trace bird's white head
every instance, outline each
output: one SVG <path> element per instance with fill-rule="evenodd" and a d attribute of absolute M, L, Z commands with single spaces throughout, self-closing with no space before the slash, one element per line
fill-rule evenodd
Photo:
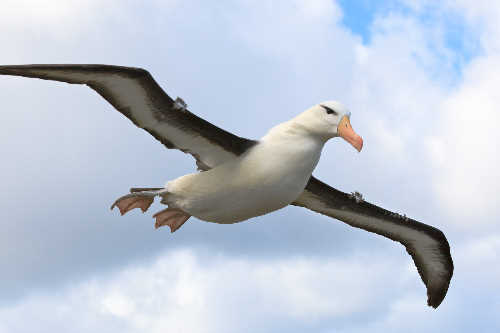
<path fill-rule="evenodd" d="M 363 140 L 359 135 L 355 133 L 350 123 L 350 113 L 346 107 L 337 101 L 326 101 L 313 106 L 293 119 L 294 122 L 307 130 L 308 132 L 325 140 L 339 136 L 351 144 L 356 150 L 361 151 L 363 144 Z"/>

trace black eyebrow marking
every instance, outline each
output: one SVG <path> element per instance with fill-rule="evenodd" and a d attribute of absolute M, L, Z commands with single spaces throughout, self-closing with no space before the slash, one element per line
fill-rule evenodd
<path fill-rule="evenodd" d="M 320 106 L 324 108 L 328 114 L 330 114 L 339 115 L 337 114 L 339 113 L 334 110 L 324 105 L 319 104 L 321 105 Z"/>

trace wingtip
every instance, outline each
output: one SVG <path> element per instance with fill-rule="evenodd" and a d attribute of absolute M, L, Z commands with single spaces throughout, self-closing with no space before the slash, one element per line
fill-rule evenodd
<path fill-rule="evenodd" d="M 37 65 L 0 65 L 0 74 L 12 74 L 16 75 L 21 73 L 20 72 L 28 70 Z"/>
<path fill-rule="evenodd" d="M 435 300 L 429 299 L 428 298 L 427 305 L 430 307 L 434 309 L 437 309 L 440 305 L 442 303 L 443 299 L 439 300 Z"/>
<path fill-rule="evenodd" d="M 450 284 L 453 273 L 453 264 L 449 269 L 448 273 L 441 277 L 434 280 L 433 283 L 426 283 L 427 293 L 428 298 L 427 301 L 427 305 L 435 309 L 439 307 L 445 298 L 449 289 Z"/>
<path fill-rule="evenodd" d="M 1 66 L 0 67 L 0 74 L 7 75 L 11 74 L 15 74 L 15 70 L 10 66 L 7 66 L 3 65 Z"/>
<path fill-rule="evenodd" d="M 437 307 L 441 304 L 442 300 L 438 301 L 434 300 L 432 297 L 428 297 L 427 304 L 428 306 L 434 308 L 432 309 L 437 309 Z"/>
<path fill-rule="evenodd" d="M 449 285 L 442 287 L 434 292 L 428 291 L 427 296 L 428 294 L 427 305 L 430 307 L 437 309 L 443 301 L 447 293 Z"/>

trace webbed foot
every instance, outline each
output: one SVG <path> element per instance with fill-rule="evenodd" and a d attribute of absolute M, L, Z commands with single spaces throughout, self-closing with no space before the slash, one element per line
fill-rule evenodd
<path fill-rule="evenodd" d="M 167 225 L 170 227 L 172 233 L 181 227 L 181 226 L 192 216 L 177 208 L 167 208 L 153 215 L 156 220 L 155 224 L 155 228 L 158 228 Z"/>
<path fill-rule="evenodd" d="M 123 196 L 116 200 L 111 207 L 111 211 L 116 205 L 119 209 L 122 216 L 129 211 L 135 208 L 140 208 L 144 214 L 153 202 L 156 195 L 159 195 L 160 191 L 144 191 L 142 192 L 136 192 L 129 194 Z"/>

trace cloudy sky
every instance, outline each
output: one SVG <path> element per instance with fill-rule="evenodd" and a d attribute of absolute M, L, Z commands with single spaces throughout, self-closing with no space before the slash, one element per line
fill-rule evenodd
<path fill-rule="evenodd" d="M 258 139 L 272 126 L 323 100 L 338 99 L 351 109 L 353 126 L 366 142 L 361 154 L 339 139 L 328 142 L 314 175 L 344 192 L 360 191 L 367 200 L 439 228 L 448 236 L 456 270 L 447 296 L 437 311 L 426 306 L 426 289 L 402 245 L 294 206 L 236 225 L 218 225 L 191 219 L 178 231 L 154 230 L 152 216 L 135 211 L 122 217 L 108 206 L 132 186 L 157 186 L 195 169 L 192 157 L 168 149 L 138 129 L 89 88 L 26 78 L 0 77 L 0 155 L 1 200 L 0 221 L 0 332 L 96 331 L 109 332 L 325 332 L 420 332 L 424 330 L 445 332 L 500 331 L 500 270 L 497 256 L 500 251 L 499 163 L 500 41 L 500 3 L 483 0 L 432 1 L 428 0 L 322 0 L 228 1 L 174 0 L 145 2 L 81 0 L 69 1 L 3 0 L 0 15 L 0 64 L 59 63 L 103 63 L 147 68 L 171 97 L 182 96 L 194 113 L 238 135 Z"/>

